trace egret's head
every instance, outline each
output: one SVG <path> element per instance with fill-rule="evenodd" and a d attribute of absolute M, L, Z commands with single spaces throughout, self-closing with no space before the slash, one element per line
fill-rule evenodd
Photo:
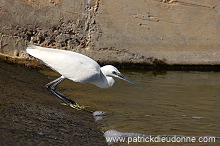
<path fill-rule="evenodd" d="M 105 65 L 107 66 L 103 66 L 101 69 L 103 73 L 106 77 L 116 77 L 124 80 L 129 82 L 130 83 L 131 83 L 139 87 L 141 87 L 141 86 L 131 80 L 119 72 L 117 68 L 111 65 Z"/>

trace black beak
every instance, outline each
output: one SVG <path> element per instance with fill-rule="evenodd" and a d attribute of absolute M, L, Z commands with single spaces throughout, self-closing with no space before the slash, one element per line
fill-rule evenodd
<path fill-rule="evenodd" d="M 137 86 L 138 87 L 142 88 L 142 87 L 133 81 L 131 80 L 127 77 L 120 73 L 117 73 L 116 75 L 117 77 L 126 81 Z"/>

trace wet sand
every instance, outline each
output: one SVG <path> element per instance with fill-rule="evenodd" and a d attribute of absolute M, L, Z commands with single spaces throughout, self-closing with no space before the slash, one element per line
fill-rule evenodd
<path fill-rule="evenodd" d="M 61 101 L 45 89 L 45 84 L 52 80 L 37 71 L 37 70 L 13 64 L 10 64 L 0 61 L 0 109 L 0 145 L 106 145 L 106 143 L 102 132 L 100 131 L 91 114 L 84 111 L 78 111 L 66 106 L 60 105 Z"/>

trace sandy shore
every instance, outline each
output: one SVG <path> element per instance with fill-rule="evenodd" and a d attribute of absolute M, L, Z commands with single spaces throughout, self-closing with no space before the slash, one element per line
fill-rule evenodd
<path fill-rule="evenodd" d="M 0 99 L 1 100 L 0 107 L 1 107 L 0 114 L 0 145 L 106 145 L 106 143 L 102 132 L 97 128 L 98 126 L 95 122 L 91 114 L 84 111 L 78 111 L 66 106 L 60 105 L 61 101 L 49 92 L 47 90 L 44 85 L 50 81 L 47 76 L 40 73 L 35 69 L 32 69 L 14 64 L 10 64 L 0 61 L 0 90 L 1 94 Z"/>

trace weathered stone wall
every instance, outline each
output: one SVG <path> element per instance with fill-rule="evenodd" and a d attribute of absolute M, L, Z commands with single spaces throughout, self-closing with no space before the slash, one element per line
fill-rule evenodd
<path fill-rule="evenodd" d="M 39 45 L 73 50 L 87 55 L 101 62 L 135 63 L 152 64 L 161 64 L 198 65 L 220 65 L 220 0 L 140 0 L 136 1 L 132 0 L 60 0 L 39 0 L 35 1 L 29 0 L 1 0 L 0 5 L 0 19 L 5 21 L 0 22 L 1 41 L 0 52 L 11 55 L 21 56 L 25 56 L 25 49 L 27 44 L 33 43 Z"/>
<path fill-rule="evenodd" d="M 28 44 L 32 43 L 44 46 L 66 47 L 68 46 L 69 48 L 81 45 L 85 45 L 86 39 L 86 32 L 85 28 L 87 21 L 87 16 L 86 12 L 90 5 L 86 0 L 80 0 L 82 1 L 74 0 L 11 0 L 1 0 L 0 5 L 0 14 L 1 20 L 0 25 L 1 41 L 0 52 L 5 54 L 17 56 L 26 56 L 26 52 L 25 50 Z"/>

